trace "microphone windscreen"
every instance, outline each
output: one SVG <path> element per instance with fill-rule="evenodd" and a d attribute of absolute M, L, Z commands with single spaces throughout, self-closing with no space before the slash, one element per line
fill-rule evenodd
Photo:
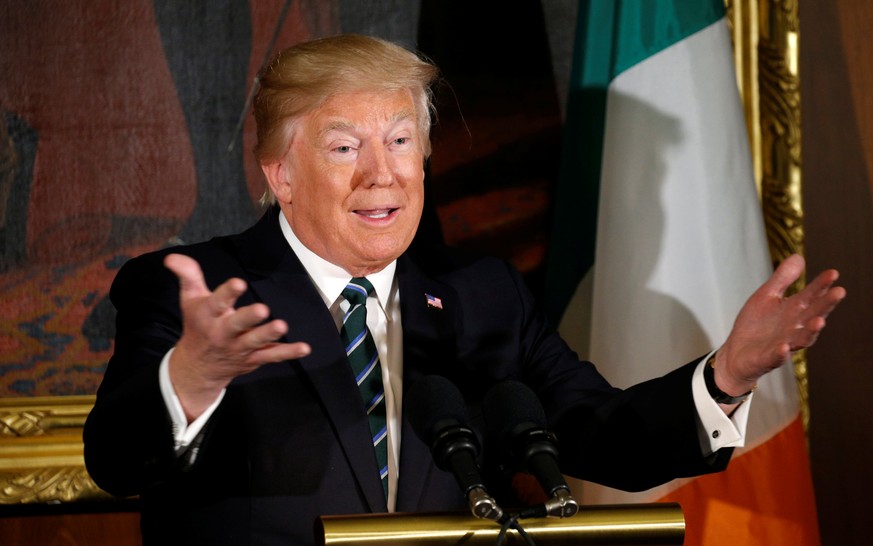
<path fill-rule="evenodd" d="M 516 427 L 523 424 L 544 428 L 547 422 L 544 410 L 537 396 L 531 389 L 521 382 L 513 380 L 504 380 L 490 389 L 483 400 L 483 412 L 488 429 L 497 434 L 497 438 L 502 441 L 510 441 Z"/>
<path fill-rule="evenodd" d="M 431 444 L 435 435 L 446 425 L 465 425 L 469 419 L 465 402 L 458 388 L 449 380 L 444 377 L 436 375 L 428 375 L 417 381 L 410 390 L 406 393 L 404 401 L 404 411 L 417 435 L 427 444 Z"/>

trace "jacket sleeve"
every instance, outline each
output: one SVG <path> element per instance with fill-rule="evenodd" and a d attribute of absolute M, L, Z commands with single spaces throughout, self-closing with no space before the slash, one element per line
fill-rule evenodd
<path fill-rule="evenodd" d="M 163 253 L 142 256 L 129 261 L 120 271 L 112 285 L 110 297 L 116 309 L 116 332 L 114 353 L 109 362 L 95 402 L 84 427 L 85 463 L 90 475 L 101 488 L 120 497 L 139 494 L 145 488 L 181 471 L 181 464 L 174 451 L 173 433 L 159 385 L 158 368 L 162 358 L 175 344 L 181 333 L 181 321 L 178 306 L 178 284 L 172 274 L 162 265 Z"/>
<path fill-rule="evenodd" d="M 733 451 L 729 447 L 704 457 L 698 434 L 698 419 L 692 393 L 692 376 L 699 359 L 678 367 L 672 372 L 622 390 L 610 386 L 593 364 L 580 359 L 547 322 L 536 306 L 521 277 L 512 270 L 510 275 L 514 280 L 523 314 L 519 320 L 522 360 L 523 379 L 536 391 L 545 408 L 550 426 L 558 438 L 562 471 L 578 478 L 629 491 L 644 490 L 677 478 L 725 470 Z M 640 358 L 645 358 L 644 348 L 639 349 Z M 627 366 L 639 365 L 628 361 Z"/>

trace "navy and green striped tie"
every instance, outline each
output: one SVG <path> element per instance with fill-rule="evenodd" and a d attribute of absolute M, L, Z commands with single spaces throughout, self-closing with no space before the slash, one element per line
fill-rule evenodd
<path fill-rule="evenodd" d="M 386 409 L 381 367 L 377 350 L 373 337 L 366 325 L 366 298 L 373 293 L 373 285 L 365 278 L 353 278 L 342 292 L 342 296 L 349 302 L 350 306 L 343 318 L 343 324 L 340 335 L 359 388 L 364 406 L 368 415 L 371 435 L 384 491 L 387 499 L 388 483 L 387 428 Z"/>

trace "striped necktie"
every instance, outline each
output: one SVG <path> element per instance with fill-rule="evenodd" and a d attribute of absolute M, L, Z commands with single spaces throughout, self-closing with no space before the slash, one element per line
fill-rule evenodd
<path fill-rule="evenodd" d="M 373 293 L 373 285 L 365 278 L 353 278 L 342 292 L 342 296 L 349 302 L 350 306 L 343 319 L 343 324 L 340 334 L 361 394 L 361 398 L 368 415 L 370 430 L 384 492 L 387 498 L 388 483 L 387 430 L 386 408 L 380 361 L 373 337 L 366 325 L 366 298 Z"/>

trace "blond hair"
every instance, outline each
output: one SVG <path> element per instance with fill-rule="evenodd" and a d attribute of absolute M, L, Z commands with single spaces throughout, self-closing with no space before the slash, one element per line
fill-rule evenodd
<path fill-rule="evenodd" d="M 438 70 L 435 65 L 419 55 L 393 43 L 373 37 L 351 34 L 323 38 L 293 46 L 278 53 L 258 74 L 259 89 L 253 103 L 254 114 L 257 126 L 257 143 L 254 150 L 255 156 L 262 163 L 277 160 L 285 154 L 290 144 L 291 128 L 295 119 L 317 108 L 332 95 L 344 92 L 409 90 L 413 95 L 424 157 L 430 156 L 431 146 L 429 135 L 433 108 L 431 87 L 438 77 Z M 266 204 L 276 202 L 269 187 L 261 201 Z"/>

